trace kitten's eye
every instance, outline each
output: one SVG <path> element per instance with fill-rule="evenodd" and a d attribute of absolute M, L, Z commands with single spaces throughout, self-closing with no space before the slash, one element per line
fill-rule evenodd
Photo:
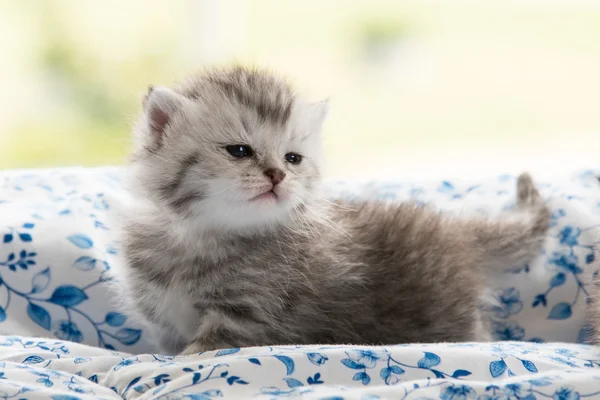
<path fill-rule="evenodd" d="M 237 158 L 249 157 L 253 154 L 253 150 L 249 146 L 245 145 L 241 145 L 240 144 L 236 145 L 229 145 L 224 148 L 233 156 Z"/>
<path fill-rule="evenodd" d="M 298 154 L 294 153 L 287 153 L 285 156 L 285 160 L 290 163 L 295 165 L 299 164 L 302 160 L 302 156 Z"/>

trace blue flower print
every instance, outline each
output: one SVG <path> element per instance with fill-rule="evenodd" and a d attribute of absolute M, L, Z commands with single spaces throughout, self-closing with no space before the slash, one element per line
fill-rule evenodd
<path fill-rule="evenodd" d="M 509 288 L 502 291 L 497 295 L 497 299 L 500 304 L 493 308 L 495 315 L 499 318 L 505 319 L 512 315 L 518 314 L 523 308 L 523 303 L 520 298 L 520 292 L 515 288 Z"/>
<path fill-rule="evenodd" d="M 555 353 L 568 357 L 577 357 L 575 356 L 579 353 L 578 352 L 573 350 L 562 348 L 561 349 L 557 349 L 556 348 Z"/>
<path fill-rule="evenodd" d="M 382 359 L 387 357 L 387 350 L 370 350 L 354 349 L 352 350 L 346 351 L 346 353 L 350 359 L 356 363 L 360 368 L 374 368 L 378 360 Z"/>
<path fill-rule="evenodd" d="M 561 230 L 558 236 L 559 240 L 560 240 L 560 244 L 568 246 L 574 246 L 578 244 L 578 239 L 582 231 L 578 228 L 569 226 L 564 226 Z"/>
<path fill-rule="evenodd" d="M 578 259 L 576 255 L 572 254 L 565 255 L 557 252 L 553 252 L 549 258 L 547 262 L 574 274 L 579 274 L 584 271 L 578 266 Z"/>
<path fill-rule="evenodd" d="M 505 393 L 511 397 L 517 398 L 517 399 L 521 397 L 521 385 L 519 384 L 509 384 L 504 387 L 504 389 Z"/>
<path fill-rule="evenodd" d="M 94 394 L 94 391 L 88 387 L 84 387 L 84 383 L 78 382 L 78 381 L 75 377 L 71 377 L 71 379 L 63 382 L 68 388 L 70 391 L 81 394 Z"/>
<path fill-rule="evenodd" d="M 56 337 L 62 340 L 66 340 L 79 343 L 81 342 L 83 337 L 82 334 L 78 328 L 73 322 L 66 320 L 58 320 L 53 325 L 53 332 Z"/>
<path fill-rule="evenodd" d="M 453 385 L 446 388 L 440 395 L 440 399 L 445 400 L 460 400 L 473 399 L 477 396 L 475 391 L 470 387 L 465 385 L 461 385 L 455 386 Z"/>
<path fill-rule="evenodd" d="M 61 346 L 58 346 L 51 348 L 51 351 L 55 353 L 65 354 L 65 355 L 70 353 L 69 349 L 64 345 L 59 345 Z"/>
<path fill-rule="evenodd" d="M 566 387 L 562 387 L 555 391 L 555 392 L 552 397 L 555 400 L 578 400 L 580 399 L 580 395 L 576 390 L 575 392 L 572 388 Z"/>
<path fill-rule="evenodd" d="M 134 358 L 126 358 L 121 361 L 114 367 L 113 368 L 114 371 L 117 371 L 128 366 L 135 364 L 140 362 L 138 358 L 136 357 Z"/>
<path fill-rule="evenodd" d="M 306 354 L 310 362 L 316 365 L 323 365 L 328 359 L 328 357 L 322 354 L 318 353 L 311 352 Z"/>
<path fill-rule="evenodd" d="M 501 322 L 496 322 L 493 324 L 495 336 L 500 340 L 515 341 L 523 340 L 525 336 L 525 332 L 523 328 L 513 321 L 505 321 Z"/>

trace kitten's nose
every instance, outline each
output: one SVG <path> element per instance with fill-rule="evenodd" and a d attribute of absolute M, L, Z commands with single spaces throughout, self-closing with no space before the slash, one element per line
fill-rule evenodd
<path fill-rule="evenodd" d="M 278 184 L 284 179 L 286 175 L 285 172 L 280 169 L 276 168 L 269 168 L 264 171 L 265 175 L 270 178 L 271 181 L 274 186 Z"/>

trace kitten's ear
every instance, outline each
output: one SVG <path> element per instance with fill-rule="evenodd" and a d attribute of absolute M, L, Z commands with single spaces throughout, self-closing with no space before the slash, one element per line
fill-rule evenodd
<path fill-rule="evenodd" d="M 321 130 L 324 122 L 328 115 L 329 111 L 329 99 L 318 102 L 309 104 L 308 103 L 307 109 L 307 113 L 306 117 L 312 131 L 316 132 Z"/>
<path fill-rule="evenodd" d="M 173 117 L 176 112 L 182 108 L 186 99 L 170 89 L 163 87 L 158 87 L 150 86 L 148 93 L 145 97 L 143 102 L 144 110 L 147 119 L 148 127 L 154 139 L 160 139 L 164 133 L 166 127 Z"/>

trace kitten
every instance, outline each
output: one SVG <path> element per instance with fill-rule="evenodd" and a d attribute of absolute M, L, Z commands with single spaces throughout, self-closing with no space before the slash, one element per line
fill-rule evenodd
<path fill-rule="evenodd" d="M 329 202 L 319 195 L 322 165 L 321 129 L 327 113 L 327 103 L 309 103 L 296 96 L 288 84 L 266 72 L 235 67 L 198 74 L 178 89 L 151 88 L 144 102 L 144 112 L 134 130 L 135 146 L 129 167 L 130 191 L 136 202 L 122 229 L 127 263 L 121 277 L 128 302 L 148 324 L 164 352 L 189 354 L 220 348 L 291 344 L 392 344 L 396 343 L 487 340 L 491 337 L 480 309 L 485 271 L 524 265 L 539 251 L 549 226 L 549 214 L 528 174 L 518 180 L 519 218 L 493 221 L 480 219 L 463 220 L 443 215 L 412 204 L 387 204 L 375 201 Z"/>

